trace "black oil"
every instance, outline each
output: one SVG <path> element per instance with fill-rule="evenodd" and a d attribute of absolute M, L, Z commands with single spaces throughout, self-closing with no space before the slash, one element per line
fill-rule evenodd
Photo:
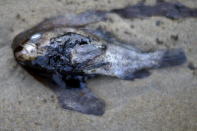
<path fill-rule="evenodd" d="M 78 43 L 79 45 L 86 44 L 90 44 L 91 41 L 93 41 L 89 38 L 75 33 L 67 33 L 65 34 L 52 39 L 50 45 L 52 46 L 47 46 L 47 52 L 44 56 L 40 56 L 31 62 L 33 67 L 41 68 L 52 71 L 55 71 L 61 73 L 72 73 L 76 67 L 78 65 L 75 65 L 71 64 L 70 55 L 70 49 L 77 45 Z M 78 72 L 83 72 L 79 70 L 78 70 Z"/>

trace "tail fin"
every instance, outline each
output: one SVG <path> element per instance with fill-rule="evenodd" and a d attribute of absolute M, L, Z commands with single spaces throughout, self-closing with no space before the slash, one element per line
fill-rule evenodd
<path fill-rule="evenodd" d="M 171 50 L 164 51 L 163 55 L 159 64 L 159 67 L 162 68 L 171 66 L 175 66 L 180 65 L 186 62 L 187 59 L 185 54 L 183 50 L 181 49 L 169 49 Z"/>

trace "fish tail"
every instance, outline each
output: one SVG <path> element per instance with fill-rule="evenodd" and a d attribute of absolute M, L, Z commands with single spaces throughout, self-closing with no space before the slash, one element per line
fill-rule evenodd
<path fill-rule="evenodd" d="M 161 58 L 159 62 L 159 68 L 162 68 L 171 66 L 175 66 L 184 64 L 187 60 L 185 53 L 183 50 L 184 49 L 171 49 L 169 50 L 163 51 Z"/>

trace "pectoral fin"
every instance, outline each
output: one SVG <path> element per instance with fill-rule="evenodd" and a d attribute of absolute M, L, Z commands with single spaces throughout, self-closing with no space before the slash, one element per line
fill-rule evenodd
<path fill-rule="evenodd" d="M 135 78 L 139 79 L 144 78 L 145 78 L 151 75 L 151 74 L 148 70 L 142 69 L 144 70 L 140 70 L 133 73 L 135 74 L 133 74 Z"/>
<path fill-rule="evenodd" d="M 138 71 L 131 73 L 133 72 L 128 72 L 130 71 L 125 72 L 118 77 L 124 80 L 129 80 L 142 79 L 147 77 L 151 75 L 151 74 L 148 70 L 142 69 L 143 70 L 138 70 Z"/>
<path fill-rule="evenodd" d="M 72 76 L 68 79 L 64 78 L 60 75 L 58 74 L 54 74 L 53 79 L 53 80 L 58 86 L 59 87 L 54 89 L 54 90 L 57 95 L 60 105 L 65 109 L 67 109 L 80 112 L 86 114 L 88 114 L 100 116 L 104 114 L 105 108 L 105 102 L 99 98 L 88 88 L 87 87 L 86 82 L 84 81 L 82 76 Z M 61 86 L 62 85 L 64 86 Z"/>
<path fill-rule="evenodd" d="M 100 116 L 104 114 L 105 109 L 105 105 L 104 101 L 95 96 L 89 88 L 71 88 L 73 89 L 68 89 L 60 90 L 57 92 L 55 93 L 57 93 L 60 105 L 65 109 L 67 109 L 76 111 L 87 114 L 95 115 Z"/>

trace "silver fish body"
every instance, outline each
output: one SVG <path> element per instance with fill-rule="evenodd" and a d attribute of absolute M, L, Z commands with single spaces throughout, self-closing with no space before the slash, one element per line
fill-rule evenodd
<path fill-rule="evenodd" d="M 63 29 L 58 29 L 42 33 L 37 33 L 32 35 L 28 41 L 24 44 L 22 48 L 19 52 L 15 52 L 16 60 L 23 62 L 31 62 L 32 66 L 37 66 L 45 68 L 55 71 L 60 72 L 85 73 L 86 74 L 97 74 L 117 77 L 123 79 L 135 79 L 135 73 L 142 70 L 161 67 L 165 64 L 172 65 L 178 65 L 185 62 L 185 56 L 183 50 L 179 49 L 164 50 L 160 50 L 152 52 L 145 53 L 135 49 L 134 47 L 129 48 L 111 43 L 107 43 L 106 41 L 100 40 L 96 37 L 83 31 L 69 28 L 65 28 Z M 46 67 L 43 65 L 44 60 L 47 61 Z"/>

